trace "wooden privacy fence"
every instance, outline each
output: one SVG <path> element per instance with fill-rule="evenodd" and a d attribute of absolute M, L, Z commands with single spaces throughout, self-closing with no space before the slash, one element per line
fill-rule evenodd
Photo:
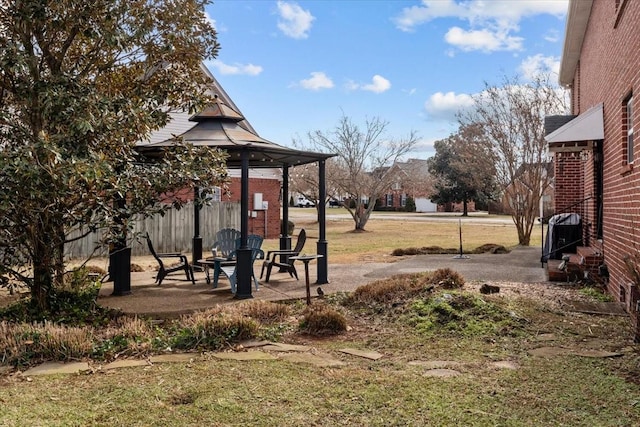
<path fill-rule="evenodd" d="M 171 209 L 164 216 L 158 215 L 134 222 L 133 232 L 148 232 L 157 252 L 191 252 L 192 242 L 194 231 L 194 205 L 191 203 L 179 210 Z M 228 227 L 240 229 L 240 204 L 229 202 L 215 202 L 210 205 L 202 207 L 200 213 L 200 235 L 203 239 L 203 255 L 206 255 L 213 244 L 215 234 L 219 229 Z M 81 239 L 65 245 L 65 253 L 67 258 L 85 258 L 91 255 L 98 256 L 108 256 L 108 248 L 99 248 L 94 254 L 94 250 L 98 245 L 103 232 L 99 230 Z M 129 238 L 133 256 L 150 254 L 145 241 Z M 73 237 L 74 233 L 71 233 L 69 237 Z"/>

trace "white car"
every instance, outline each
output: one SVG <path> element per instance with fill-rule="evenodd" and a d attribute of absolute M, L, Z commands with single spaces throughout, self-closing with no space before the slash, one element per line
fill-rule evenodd
<path fill-rule="evenodd" d="M 309 200 L 302 196 L 299 196 L 296 200 L 295 206 L 298 207 L 314 207 L 315 205 L 315 203 Z"/>

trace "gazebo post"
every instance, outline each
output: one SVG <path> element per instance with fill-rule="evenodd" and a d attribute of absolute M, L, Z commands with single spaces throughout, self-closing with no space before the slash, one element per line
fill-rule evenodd
<path fill-rule="evenodd" d="M 194 234 L 192 242 L 192 266 L 198 266 L 199 268 L 198 260 L 202 259 L 203 244 L 203 240 L 200 234 L 200 205 L 199 200 L 200 194 L 200 188 L 196 186 L 194 189 Z"/>
<path fill-rule="evenodd" d="M 289 218 L 288 205 L 288 199 L 289 187 L 288 183 L 289 179 L 289 164 L 283 164 L 283 169 L 282 202 L 282 218 L 280 235 L 279 248 L 281 250 L 291 250 L 291 236 L 289 236 L 288 227 Z M 287 262 L 281 258 L 281 262 Z"/>
<path fill-rule="evenodd" d="M 126 228 L 124 224 L 125 218 L 120 214 L 114 219 L 119 232 L 124 233 L 112 245 L 109 252 L 109 278 L 114 282 L 112 295 L 116 296 L 131 295 L 131 275 L 130 271 L 131 261 L 131 247 L 127 247 L 126 236 Z M 114 203 L 118 208 L 124 210 L 126 202 L 123 197 L 117 197 Z"/>
<path fill-rule="evenodd" d="M 247 246 L 248 228 L 249 204 L 249 152 L 246 148 L 241 151 L 241 210 L 241 241 L 240 248 L 236 250 L 237 260 L 236 268 L 237 280 L 237 287 L 234 299 L 244 299 L 253 298 L 251 288 L 251 280 L 252 276 L 251 272 L 252 266 L 251 260 L 252 250 Z"/>
<path fill-rule="evenodd" d="M 317 243 L 317 253 L 322 256 L 317 259 L 317 284 L 325 284 L 329 283 L 328 278 L 328 243 L 326 239 L 326 185 L 325 160 L 318 161 L 319 169 L 319 191 L 318 210 L 319 232 L 319 239 Z"/>

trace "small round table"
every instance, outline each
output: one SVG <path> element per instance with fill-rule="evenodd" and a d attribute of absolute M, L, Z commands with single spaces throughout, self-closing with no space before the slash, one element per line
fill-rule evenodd
<path fill-rule="evenodd" d="M 213 283 L 213 288 L 217 288 L 220 269 L 222 265 L 234 265 L 237 261 L 234 259 L 230 259 L 223 257 L 211 257 L 198 260 L 197 262 L 203 267 L 205 271 L 205 275 L 207 284 L 211 283 L 209 268 L 213 268 L 214 272 Z"/>
<path fill-rule="evenodd" d="M 304 263 L 305 271 L 306 293 L 306 298 L 307 306 L 311 304 L 309 272 L 308 268 L 310 260 L 318 259 L 324 256 L 320 254 L 314 254 L 308 255 L 302 254 L 304 255 L 292 256 L 288 259 L 299 260 Z"/>

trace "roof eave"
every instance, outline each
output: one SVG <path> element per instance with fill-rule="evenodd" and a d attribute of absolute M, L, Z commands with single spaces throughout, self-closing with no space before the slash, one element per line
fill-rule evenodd
<path fill-rule="evenodd" d="M 572 84 L 577 66 L 579 61 L 582 47 L 591 11 L 593 0 L 570 0 L 565 32 L 565 38 L 559 77 L 559 83 L 563 86 L 569 86 Z"/>

